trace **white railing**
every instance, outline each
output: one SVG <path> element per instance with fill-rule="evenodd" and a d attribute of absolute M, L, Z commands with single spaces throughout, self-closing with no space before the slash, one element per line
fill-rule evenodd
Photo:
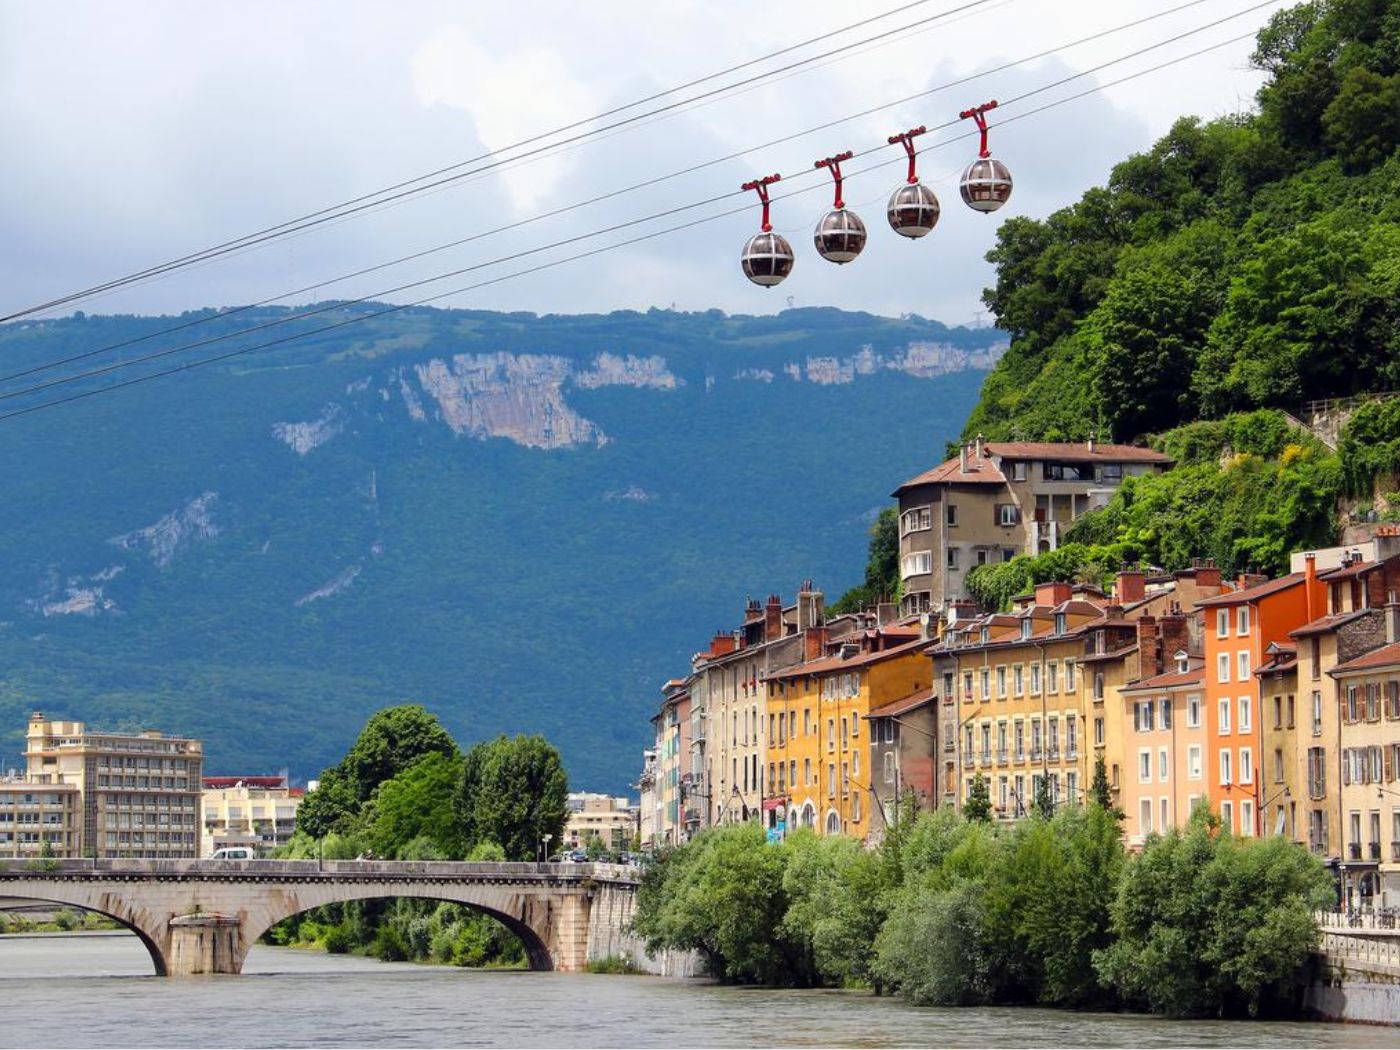
<path fill-rule="evenodd" d="M 1346 930 L 1352 929 L 1371 931 L 1392 932 L 1400 937 L 1400 917 L 1393 909 L 1377 912 L 1369 910 L 1355 910 L 1351 912 L 1329 911 L 1315 911 L 1313 917 L 1321 929 Z"/>
<path fill-rule="evenodd" d="M 1325 932 L 1321 938 L 1319 949 L 1330 960 L 1344 960 L 1348 962 L 1377 964 L 1400 969 L 1400 944 L 1385 940 L 1347 936 Z"/>

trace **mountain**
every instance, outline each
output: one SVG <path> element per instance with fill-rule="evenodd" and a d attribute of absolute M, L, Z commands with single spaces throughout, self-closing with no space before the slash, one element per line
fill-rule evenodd
<path fill-rule="evenodd" d="M 894 484 L 940 457 L 1005 343 L 1000 333 L 814 308 L 756 317 L 662 312 L 556 317 L 418 308 L 371 318 L 382 305 L 327 305 L 315 319 L 269 308 L 171 317 L 85 316 L 0 327 L 0 359 L 7 374 L 83 353 L 86 368 L 260 325 L 264 330 L 157 362 L 125 364 L 88 385 L 135 379 L 153 369 L 351 320 L 357 323 L 0 424 L 6 451 L 0 471 L 0 751 L 15 760 L 29 708 L 118 730 L 149 726 L 205 738 L 208 771 L 315 774 L 342 754 L 371 710 L 402 700 L 424 701 L 463 743 L 504 732 L 542 731 L 562 747 L 574 784 L 621 791 L 635 775 L 662 680 L 683 671 L 714 630 L 735 625 L 746 594 L 789 593 L 810 576 L 834 596 L 861 577 L 867 528 Z M 0 412 L 88 388 L 80 384 L 0 402 Z M 194 320 L 197 327 L 132 343 Z"/>

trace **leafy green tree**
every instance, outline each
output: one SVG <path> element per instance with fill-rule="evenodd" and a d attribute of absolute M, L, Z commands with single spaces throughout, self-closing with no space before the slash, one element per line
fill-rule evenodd
<path fill-rule="evenodd" d="M 322 839 L 333 833 L 349 831 L 359 812 L 360 803 L 352 786 L 335 766 L 322 772 L 317 789 L 308 793 L 297 808 L 296 828 L 314 839 Z"/>
<path fill-rule="evenodd" d="M 518 735 L 512 738 L 502 737 L 476 745 L 465 757 L 453 807 L 463 841 L 469 845 L 484 841 L 496 842 L 510 860 L 535 860 L 547 833 L 555 843 L 560 841 L 566 821 L 567 778 L 558 751 L 541 736 Z"/>
<path fill-rule="evenodd" d="M 383 709 L 373 714 L 337 768 L 360 803 L 367 801 L 383 783 L 409 767 L 426 755 L 435 753 L 454 759 L 460 754 L 456 743 L 436 718 L 421 705 L 402 705 Z"/>
<path fill-rule="evenodd" d="M 1048 820 L 1054 816 L 1056 806 L 1054 796 L 1051 792 L 1049 777 L 1040 777 L 1036 786 L 1034 804 L 1036 814 L 1042 818 Z"/>
<path fill-rule="evenodd" d="M 988 784 L 985 778 L 979 773 L 973 781 L 969 794 L 963 805 L 963 814 L 967 820 L 986 823 L 991 820 L 991 804 Z"/>
<path fill-rule="evenodd" d="M 1089 796 L 1092 803 L 1107 812 L 1114 812 L 1115 808 L 1112 791 L 1108 777 L 1104 753 L 1100 752 L 1096 756 L 1094 770 L 1090 788 Z"/>
<path fill-rule="evenodd" d="M 1336 95 L 1323 111 L 1321 119 L 1326 141 L 1337 153 L 1346 169 L 1353 171 L 1366 171 L 1385 161 L 1400 144 L 1400 75 L 1383 76 L 1363 67 L 1353 67 L 1346 72 Z"/>
<path fill-rule="evenodd" d="M 1297 973 L 1317 944 L 1318 932 L 1310 911 L 1333 903 L 1332 883 L 1318 860 L 1295 844 L 1281 838 L 1241 839 L 1219 834 L 1206 814 L 1199 813 L 1185 831 L 1175 829 L 1146 843 L 1141 854 L 1128 864 L 1112 909 L 1114 943 L 1096 953 L 1095 963 L 1104 980 L 1115 987 L 1128 1003 L 1173 1016 L 1255 1015 L 1288 1004 Z"/>
<path fill-rule="evenodd" d="M 453 813 L 453 803 L 460 780 L 462 763 L 459 757 L 436 752 L 430 752 L 380 786 L 373 802 L 373 819 L 368 830 L 375 854 L 385 858 L 399 857 L 406 846 L 424 839 L 430 842 L 443 859 L 459 859 L 465 851 Z"/>

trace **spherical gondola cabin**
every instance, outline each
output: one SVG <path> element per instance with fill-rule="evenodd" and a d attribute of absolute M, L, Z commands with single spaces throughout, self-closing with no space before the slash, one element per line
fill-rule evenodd
<path fill-rule="evenodd" d="M 795 255 L 789 242 L 782 235 L 772 232 L 761 232 L 750 239 L 745 246 L 741 259 L 743 271 L 749 280 L 761 286 L 770 287 L 781 283 L 792 271 L 795 261 Z"/>
<path fill-rule="evenodd" d="M 914 239 L 924 237 L 934 229 L 940 217 L 940 204 L 933 188 L 918 182 L 901 185 L 891 195 L 887 208 L 887 218 L 892 229 L 902 236 Z"/>
<path fill-rule="evenodd" d="M 841 264 L 849 263 L 859 256 L 867 241 L 867 230 L 862 220 L 853 212 L 843 207 L 834 209 L 825 214 L 814 231 L 814 242 L 819 254 L 829 261 Z"/>
<path fill-rule="evenodd" d="M 960 184 L 961 197 L 969 207 L 980 212 L 989 213 L 997 210 L 1008 201 L 1013 188 L 1013 181 L 1010 171 L 1004 163 L 994 157 L 979 157 L 969 164 L 963 173 Z"/>

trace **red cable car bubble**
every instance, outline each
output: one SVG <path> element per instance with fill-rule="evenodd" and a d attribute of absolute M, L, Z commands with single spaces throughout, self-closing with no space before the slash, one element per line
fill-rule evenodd
<path fill-rule="evenodd" d="M 927 132 L 924 125 L 888 138 L 889 144 L 901 143 L 908 156 L 908 173 L 906 182 L 892 193 L 887 208 L 887 218 L 892 229 L 902 236 L 915 239 L 924 237 L 934 229 L 940 217 L 940 203 L 932 188 L 920 182 L 916 170 L 916 152 L 912 139 Z"/>
<path fill-rule="evenodd" d="M 853 157 L 853 151 L 846 152 L 816 161 L 813 167 L 830 169 L 834 180 L 834 206 L 819 222 L 814 233 L 814 241 L 819 254 L 828 261 L 844 264 L 854 260 L 863 250 L 867 237 L 866 227 L 860 218 L 853 212 L 845 208 L 842 196 L 843 177 L 840 168 L 840 163 Z"/>
<path fill-rule="evenodd" d="M 959 113 L 961 119 L 973 118 L 980 132 L 981 142 L 978 157 L 964 170 L 960 185 L 961 196 L 968 206 L 980 212 L 989 213 L 999 209 L 1010 197 L 1013 186 L 1012 177 L 1006 165 L 991 156 L 988 146 L 988 128 L 984 113 L 997 107 L 997 102 L 994 100 Z"/>
<path fill-rule="evenodd" d="M 788 241 L 779 234 L 772 232 L 768 186 L 780 180 L 782 175 L 774 174 L 763 178 L 744 183 L 740 189 L 757 191 L 762 207 L 761 231 L 746 243 L 741 258 L 742 267 L 747 279 L 760 286 L 769 287 L 779 284 L 791 273 L 796 258 Z"/>

